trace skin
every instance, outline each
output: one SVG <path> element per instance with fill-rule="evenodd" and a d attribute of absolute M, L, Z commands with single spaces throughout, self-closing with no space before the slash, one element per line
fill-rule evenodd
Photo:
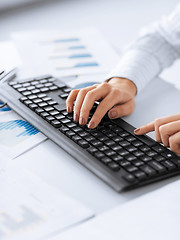
<path fill-rule="evenodd" d="M 137 91 L 136 85 L 131 81 L 127 79 L 116 77 L 118 78 L 113 78 L 108 81 L 101 84 L 96 84 L 92 86 L 80 89 L 72 90 L 67 99 L 66 104 L 67 112 L 70 113 L 74 111 L 74 120 L 78 122 L 82 125 L 88 124 L 88 128 L 92 129 L 97 127 L 104 115 L 108 112 L 109 118 L 113 119 L 124 116 L 130 115 L 133 111 L 135 107 L 135 98 Z M 149 132 L 154 131 L 156 136 L 156 141 L 164 144 L 164 146 L 172 148 L 171 150 L 180 155 L 180 114 L 176 114 L 171 116 L 160 118 L 139 128 L 134 131 L 136 135 L 142 135 Z M 88 122 L 89 113 L 95 101 L 100 100 L 98 99 L 102 99 L 90 121 Z"/>
<path fill-rule="evenodd" d="M 169 147 L 174 152 L 178 154 L 180 154 L 180 114 L 176 114 L 170 116 L 164 117 L 157 119 L 154 121 L 143 126 L 138 129 L 135 130 L 135 134 L 140 135 L 150 132 L 155 131 L 156 141 L 165 145 L 163 146 Z"/>
<path fill-rule="evenodd" d="M 113 78 L 106 82 L 100 84 L 96 84 L 92 86 L 76 90 L 72 90 L 67 99 L 66 104 L 67 112 L 70 113 L 74 110 L 74 120 L 78 122 L 82 125 L 87 124 L 90 111 L 95 101 L 102 99 L 89 123 L 88 122 L 88 127 L 92 129 L 97 127 L 104 115 L 108 112 L 108 115 L 111 119 L 120 117 L 131 114 L 133 112 L 135 105 L 135 101 L 134 99 L 137 91 L 136 86 L 133 82 L 127 79 L 119 78 Z M 73 106 L 74 103 L 74 108 Z"/>

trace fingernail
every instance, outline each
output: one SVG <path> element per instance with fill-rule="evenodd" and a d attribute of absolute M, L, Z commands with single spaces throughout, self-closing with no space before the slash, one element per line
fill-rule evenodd
<path fill-rule="evenodd" d="M 117 112 L 115 111 L 111 111 L 110 114 L 110 118 L 116 118 L 117 116 Z"/>
<path fill-rule="evenodd" d="M 74 121 L 78 122 L 79 118 L 77 114 L 75 112 L 74 117 Z"/>
<path fill-rule="evenodd" d="M 134 133 L 138 133 L 140 130 L 140 128 L 137 129 L 136 130 L 135 128 Z"/>
<path fill-rule="evenodd" d="M 79 123 L 80 125 L 84 125 L 85 123 L 85 119 L 81 117 L 80 118 Z"/>
<path fill-rule="evenodd" d="M 93 129 L 95 127 L 95 123 L 94 122 L 90 122 L 88 125 L 88 128 Z"/>

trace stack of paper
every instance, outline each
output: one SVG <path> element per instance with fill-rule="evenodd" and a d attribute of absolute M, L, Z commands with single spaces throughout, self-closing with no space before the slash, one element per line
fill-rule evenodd
<path fill-rule="evenodd" d="M 60 232 L 66 228 L 93 216 L 93 212 L 75 200 L 68 197 L 59 190 L 47 184 L 35 175 L 24 169 L 11 168 L 6 172 L 0 171 L 0 240 L 28 240 L 45 239 Z"/>

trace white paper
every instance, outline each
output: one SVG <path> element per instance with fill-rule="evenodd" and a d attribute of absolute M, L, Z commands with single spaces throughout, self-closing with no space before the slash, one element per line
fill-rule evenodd
<path fill-rule="evenodd" d="M 83 240 L 100 240 L 98 239 L 109 240 L 111 239 L 116 240 L 163 240 L 180 240 L 180 227 L 179 229 L 180 221 L 180 180 L 179 180 L 151 193 L 145 195 L 114 209 L 95 218 L 86 223 L 85 223 L 62 234 L 58 237 L 53 238 L 50 240 L 70 240 L 74 239 Z"/>
<path fill-rule="evenodd" d="M 31 71 L 37 74 L 41 74 L 48 73 L 58 77 L 62 76 L 77 75 L 83 75 L 101 73 L 108 73 L 114 66 L 119 60 L 119 56 L 115 51 L 104 39 L 99 32 L 93 29 L 84 29 L 80 30 L 74 30 L 67 32 L 50 31 L 26 32 L 13 33 L 13 39 L 18 49 L 20 55 L 22 59 L 23 64 L 26 69 L 27 65 Z M 84 64 L 87 64 L 86 68 Z"/>
<path fill-rule="evenodd" d="M 3 107 L 5 108 L 0 108 L 0 152 L 5 155 L 11 159 L 15 158 L 25 152 L 31 149 L 47 139 L 46 136 L 41 133 L 37 130 L 31 125 L 24 120 L 17 114 L 8 107 Z M 2 104 L 1 102 L 0 105 Z"/>
<path fill-rule="evenodd" d="M 0 172 L 0 240 L 30 240 L 45 239 L 50 236 L 55 234 L 70 226 L 93 216 L 93 212 L 75 200 L 68 197 L 58 189 L 49 185 L 27 170 L 18 168 L 11 168 L 4 172 Z"/>

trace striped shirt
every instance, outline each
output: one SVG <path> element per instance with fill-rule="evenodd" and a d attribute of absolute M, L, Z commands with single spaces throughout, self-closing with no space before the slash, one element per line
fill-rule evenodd
<path fill-rule="evenodd" d="M 112 71 L 108 76 L 108 78 L 116 77 L 120 77 L 129 79 L 135 83 L 137 87 L 138 93 L 145 87 L 148 82 L 161 73 L 162 70 L 172 65 L 174 61 L 180 57 L 180 3 L 173 12 L 169 16 L 162 18 L 160 22 L 155 23 L 151 26 L 143 31 L 139 38 L 133 43 L 125 53 L 122 58 L 120 62 Z"/>

